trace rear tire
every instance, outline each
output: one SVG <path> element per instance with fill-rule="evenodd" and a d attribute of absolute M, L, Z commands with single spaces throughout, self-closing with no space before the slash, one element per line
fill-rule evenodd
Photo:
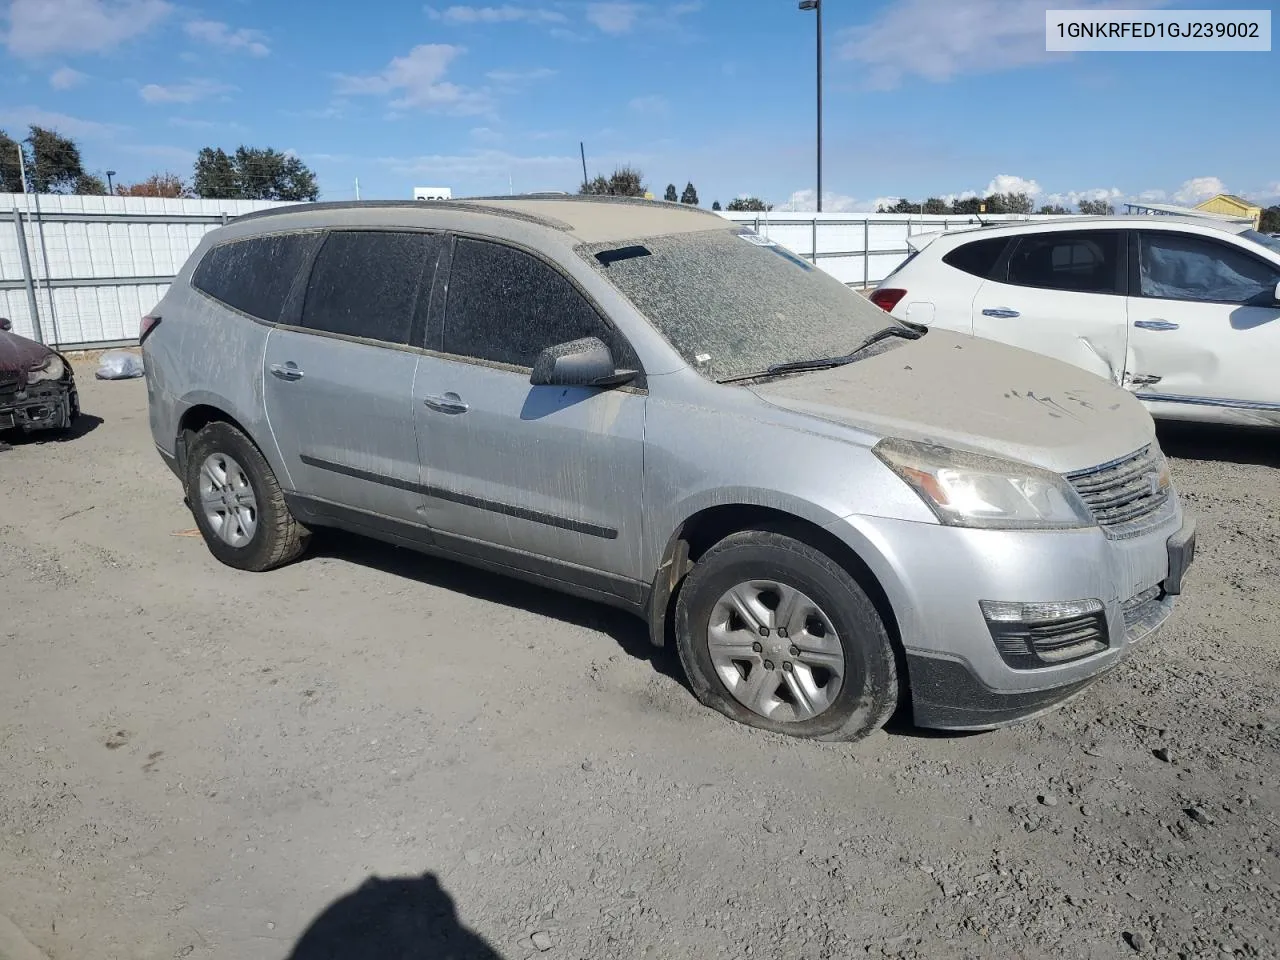
<path fill-rule="evenodd" d="M 792 736 L 833 741 L 856 741 L 879 729 L 895 711 L 899 692 L 894 651 L 884 624 L 871 599 L 849 572 L 822 551 L 781 532 L 750 530 L 732 534 L 706 552 L 682 583 L 676 605 L 675 632 L 679 655 L 694 692 L 704 704 L 744 724 Z"/>
<path fill-rule="evenodd" d="M 290 513 L 277 479 L 260 451 L 243 432 L 226 422 L 213 422 L 202 428 L 188 446 L 185 483 L 187 502 L 210 552 L 223 563 L 241 570 L 261 572 L 287 564 L 302 554 L 310 534 Z"/>

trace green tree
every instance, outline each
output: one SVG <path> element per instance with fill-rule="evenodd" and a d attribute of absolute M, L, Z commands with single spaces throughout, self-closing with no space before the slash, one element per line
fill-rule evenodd
<path fill-rule="evenodd" d="M 692 183 L 688 182 L 680 198 L 680 203 L 684 204 L 697 206 L 699 202 L 697 191 Z"/>
<path fill-rule="evenodd" d="M 28 174 L 32 188 L 39 193 L 67 193 L 75 191 L 78 183 L 85 174 L 78 145 L 74 141 L 47 128 L 31 125 L 27 141 Z"/>
<path fill-rule="evenodd" d="M 936 197 L 930 197 L 924 202 L 923 210 L 924 214 L 937 215 L 947 214 L 951 211 L 946 201 Z"/>
<path fill-rule="evenodd" d="M 677 202 L 678 198 L 677 190 L 674 184 L 668 184 L 664 194 L 664 200 L 667 202 Z"/>
<path fill-rule="evenodd" d="M 952 213 L 959 215 L 975 215 L 981 212 L 982 199 L 975 197 L 969 197 L 955 200 L 952 205 Z"/>
<path fill-rule="evenodd" d="M 1058 204 L 1043 205 L 1035 212 L 1039 215 L 1066 215 L 1071 212 L 1065 207 Z"/>
<path fill-rule="evenodd" d="M 1262 211 L 1259 228 L 1261 232 L 1268 233 L 1273 233 L 1280 232 L 1280 205 L 1273 205 L 1266 208 Z"/>
<path fill-rule="evenodd" d="M 720 202 L 717 200 L 713 201 L 712 208 L 710 208 L 714 211 L 721 211 L 722 209 Z"/>
<path fill-rule="evenodd" d="M 220 148 L 205 147 L 200 150 L 194 165 L 193 180 L 193 189 L 198 197 L 209 199 L 241 199 L 241 193 L 235 167 L 230 157 Z"/>
<path fill-rule="evenodd" d="M 904 198 L 898 198 L 894 204 L 880 204 L 875 212 L 882 213 L 896 213 L 901 214 L 920 213 L 922 205 Z"/>
<path fill-rule="evenodd" d="M 598 174 L 594 179 L 583 184 L 578 191 L 583 195 L 599 195 L 633 197 L 644 197 L 646 189 L 641 172 L 629 166 L 618 167 L 608 179 Z"/>
<path fill-rule="evenodd" d="M 753 196 L 747 197 L 740 197 L 730 201 L 726 209 L 731 212 L 765 212 L 773 209 L 773 205 L 766 203 L 760 199 Z"/>
<path fill-rule="evenodd" d="M 18 152 L 22 149 L 21 145 L 4 131 L 0 129 L 0 192 L 17 193 L 23 192 L 23 184 L 21 176 L 21 167 L 18 157 Z"/>
<path fill-rule="evenodd" d="M 213 199 L 245 199 L 299 201 L 315 201 L 319 193 L 315 175 L 299 157 L 269 148 L 252 148 L 241 145 L 230 157 L 223 149 L 206 147 L 200 150 L 193 170 L 193 189 L 198 197 Z"/>
<path fill-rule="evenodd" d="M 108 192 L 107 185 L 102 178 L 94 174 L 82 173 L 75 182 L 73 192 L 78 195 L 106 196 Z"/>
<path fill-rule="evenodd" d="M 1030 196 L 1025 193 L 1012 192 L 1008 193 L 995 194 L 986 198 L 988 212 L 1014 214 L 1029 214 L 1034 210 L 1034 205 Z"/>
<path fill-rule="evenodd" d="M 1113 205 L 1104 199 L 1092 200 L 1085 199 L 1079 201 L 1077 205 L 1081 214 L 1096 216 L 1108 216 L 1115 214 L 1115 209 Z"/>

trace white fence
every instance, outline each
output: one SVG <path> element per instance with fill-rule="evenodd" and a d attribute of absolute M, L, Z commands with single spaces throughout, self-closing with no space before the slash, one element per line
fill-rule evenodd
<path fill-rule="evenodd" d="M 985 223 L 1034 219 L 1023 215 L 982 215 L 981 219 L 967 215 L 917 215 L 895 214 L 804 213 L 771 211 L 767 213 L 722 213 L 725 218 L 747 225 L 811 261 L 846 284 L 856 287 L 875 286 L 904 260 L 908 253 L 908 237 L 916 234 L 965 229 Z"/>
<path fill-rule="evenodd" d="M 206 232 L 239 215 L 279 204 L 263 201 L 202 200 L 0 194 L 0 315 L 10 318 L 17 333 L 65 348 L 103 346 L 136 341 L 139 319 L 161 299 L 173 277 Z M 727 219 L 750 225 L 853 287 L 876 285 L 906 257 L 909 235 L 977 226 L 977 217 L 870 214 L 724 213 Z M 1020 220 L 1023 216 L 984 216 L 983 221 Z"/>
<path fill-rule="evenodd" d="M 204 200 L 11 194 L 0 192 L 0 315 L 11 319 L 14 332 L 65 348 L 96 346 L 137 341 L 139 319 L 159 301 L 173 277 L 206 232 L 243 213 L 276 205 L 265 201 Z"/>

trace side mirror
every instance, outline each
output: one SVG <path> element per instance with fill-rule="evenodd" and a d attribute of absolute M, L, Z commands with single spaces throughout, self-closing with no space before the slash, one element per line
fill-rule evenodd
<path fill-rule="evenodd" d="M 0 317 L 0 331 L 9 331 L 13 328 L 11 322 L 8 318 Z"/>
<path fill-rule="evenodd" d="M 544 349 L 536 359 L 530 379 L 531 385 L 612 387 L 631 382 L 638 373 L 633 370 L 618 370 L 608 346 L 595 336 L 559 344 Z"/>

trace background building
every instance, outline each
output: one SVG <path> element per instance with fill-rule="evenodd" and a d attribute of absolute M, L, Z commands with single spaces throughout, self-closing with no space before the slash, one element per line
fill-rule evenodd
<path fill-rule="evenodd" d="M 1262 211 L 1261 207 L 1235 195 L 1227 194 L 1219 194 L 1197 205 L 1197 209 L 1217 214 L 1250 219 L 1255 230 L 1259 229 Z"/>

